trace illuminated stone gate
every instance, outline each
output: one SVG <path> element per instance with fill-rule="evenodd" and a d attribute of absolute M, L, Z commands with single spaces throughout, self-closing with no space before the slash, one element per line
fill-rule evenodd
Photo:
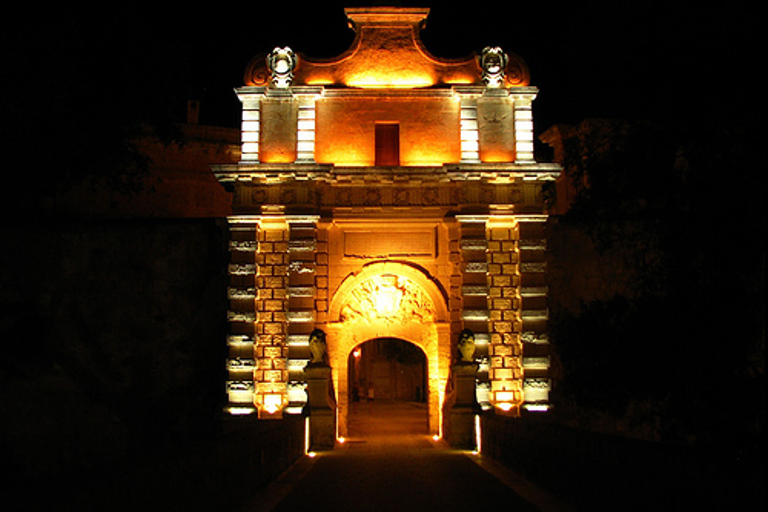
<path fill-rule="evenodd" d="M 467 329 L 475 333 L 476 399 L 483 408 L 510 415 L 548 408 L 549 366 L 545 269 L 545 220 L 542 185 L 560 174 L 559 166 L 534 160 L 532 103 L 538 91 L 530 85 L 527 67 L 519 57 L 492 47 L 461 61 L 430 56 L 418 39 L 428 8 L 347 8 L 346 13 L 357 36 L 349 50 L 335 59 L 313 60 L 284 47 L 255 58 L 246 70 L 245 85 L 236 90 L 242 104 L 242 156 L 239 164 L 213 166 L 218 180 L 233 193 L 233 214 L 229 219 L 231 234 L 228 409 L 232 414 L 257 413 L 261 419 L 301 413 L 307 399 L 305 367 L 310 360 L 310 334 L 318 328 L 325 333 L 333 386 L 329 404 L 336 414 L 337 435 L 346 435 L 348 405 L 347 358 L 356 345 L 380 337 L 399 338 L 419 346 L 427 356 L 429 425 L 431 433 L 442 434 L 446 396 L 452 388 L 452 368 L 458 360 L 458 334 Z"/>

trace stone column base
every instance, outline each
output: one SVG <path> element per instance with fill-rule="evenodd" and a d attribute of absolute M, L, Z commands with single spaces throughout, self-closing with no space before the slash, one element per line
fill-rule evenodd
<path fill-rule="evenodd" d="M 457 448 L 470 449 L 475 448 L 475 416 L 478 411 L 475 395 L 475 383 L 478 366 L 476 363 L 459 363 L 451 368 L 453 379 L 453 387 L 448 408 L 444 419 L 446 423 L 445 437 L 450 446 Z"/>
<path fill-rule="evenodd" d="M 304 371 L 306 376 L 308 398 L 306 407 L 309 414 L 309 449 L 314 451 L 334 449 L 336 436 L 336 406 L 333 396 L 333 391 L 331 379 L 331 367 L 324 365 L 308 364 Z"/>

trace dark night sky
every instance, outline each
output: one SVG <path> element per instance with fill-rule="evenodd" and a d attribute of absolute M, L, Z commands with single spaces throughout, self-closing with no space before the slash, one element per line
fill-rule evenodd
<path fill-rule="evenodd" d="M 595 116 L 658 116 L 665 112 L 682 117 L 725 102 L 740 105 L 749 94 L 756 68 L 761 64 L 757 41 L 758 27 L 754 9 L 738 8 L 738 2 L 613 2 L 590 0 L 579 2 L 399 2 L 403 5 L 433 6 L 422 36 L 429 51 L 440 57 L 463 57 L 488 45 L 497 45 L 526 59 L 540 94 L 534 105 L 537 131 L 557 122 L 572 122 Z M 239 104 L 232 90 L 242 83 L 243 70 L 252 56 L 284 44 L 311 57 L 332 57 L 347 49 L 352 39 L 342 7 L 366 3 L 326 1 L 310 3 L 221 1 L 197 3 L 158 2 L 84 3 L 40 9 L 23 8 L 5 20 L 12 28 L 4 33 L 5 86 L 80 88 L 95 96 L 114 93 L 133 95 L 148 105 L 173 105 L 176 113 L 189 96 L 202 100 L 202 123 L 237 126 Z"/>
<path fill-rule="evenodd" d="M 534 107 L 538 131 L 556 122 L 572 122 L 589 116 L 688 116 L 721 101 L 739 103 L 748 91 L 758 59 L 756 17 L 731 2 L 605 2 L 590 0 L 583 2 L 400 2 L 404 5 L 433 6 L 422 36 L 429 51 L 440 57 L 464 57 L 489 45 L 497 45 L 524 58 L 531 69 L 532 83 L 541 90 Z M 237 9 L 204 7 L 190 13 L 187 35 L 183 23 L 176 26 L 191 47 L 200 50 L 190 58 L 190 95 L 200 95 L 213 123 L 213 112 L 236 112 L 238 105 L 230 90 L 239 84 L 244 66 L 253 55 L 283 44 L 312 57 L 334 57 L 349 47 L 353 32 L 347 28 L 342 8 L 354 2 L 315 2 L 311 7 L 293 8 L 286 16 L 281 5 L 265 7 L 254 1 L 237 13 Z"/>
<path fill-rule="evenodd" d="M 25 4 L 5 16 L 6 26 L 0 34 L 2 81 L 0 139 L 15 149 L 21 166 L 38 165 L 38 172 L 58 172 L 56 168 L 79 169 L 86 165 L 103 168 L 92 148 L 99 147 L 106 160 L 123 137 L 124 127 L 147 121 L 184 121 L 187 99 L 201 100 L 201 124 L 238 127 L 241 108 L 233 89 L 243 84 L 243 71 L 253 56 L 286 45 L 311 57 L 333 57 L 348 49 L 353 37 L 342 8 L 356 2 L 160 2 L 156 3 L 124 1 L 47 5 Z M 760 113 L 754 75 L 764 59 L 758 44 L 758 19 L 753 8 L 740 8 L 737 2 L 611 2 L 600 0 L 557 2 L 504 1 L 472 2 L 400 2 L 404 5 L 433 6 L 421 39 L 437 57 L 465 57 L 491 44 L 523 57 L 531 70 L 532 84 L 541 90 L 534 104 L 534 125 L 538 134 L 556 123 L 576 123 L 587 117 L 650 118 L 680 121 L 697 128 L 709 124 L 741 126 Z"/>

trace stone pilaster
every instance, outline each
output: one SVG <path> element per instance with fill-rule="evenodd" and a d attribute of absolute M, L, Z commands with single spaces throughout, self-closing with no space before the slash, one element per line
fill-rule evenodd
<path fill-rule="evenodd" d="M 534 133 L 532 103 L 536 96 L 536 91 L 534 87 L 532 92 L 518 94 L 514 95 L 515 155 L 515 164 L 535 164 L 534 153 Z"/>
<path fill-rule="evenodd" d="M 546 217 L 542 215 L 520 219 L 519 227 L 520 231 L 520 265 L 522 305 L 521 309 L 522 329 L 524 379 L 523 388 L 524 408 L 530 410 L 546 410 L 549 405 L 549 393 L 551 386 L 549 371 L 550 365 L 550 350 L 548 334 L 548 322 L 549 316 L 547 303 L 548 291 L 546 276 Z"/>
<path fill-rule="evenodd" d="M 288 252 L 289 231 L 288 225 L 283 217 L 261 217 L 259 221 L 256 284 L 258 291 L 256 300 L 255 355 L 257 366 L 254 372 L 255 390 L 255 403 L 259 411 L 259 418 L 278 418 L 282 416 L 283 409 L 287 404 L 288 354 L 286 334 L 288 296 L 287 298 L 289 257 Z"/>
<path fill-rule="evenodd" d="M 287 317 L 288 363 L 289 369 L 288 384 L 290 413 L 300 413 L 306 402 L 306 383 L 303 370 L 310 358 L 309 347 L 309 335 L 314 328 L 317 319 L 316 306 L 317 293 L 315 283 L 317 243 L 316 216 L 288 216 L 287 220 L 289 227 L 288 234 Z"/>
<path fill-rule="evenodd" d="M 315 148 L 316 112 L 316 100 L 320 95 L 314 91 L 308 94 L 298 94 L 297 142 L 296 153 L 298 163 L 315 163 L 315 158 L 314 152 Z"/>
<path fill-rule="evenodd" d="M 242 114 L 241 135 L 242 146 L 241 159 L 241 163 L 258 163 L 259 159 L 261 124 L 261 100 L 264 94 L 264 88 L 252 88 L 243 88 L 238 91 L 238 96 L 243 106 Z"/>
<path fill-rule="evenodd" d="M 488 379 L 488 347 L 489 335 L 488 330 L 489 314 L 487 300 L 489 291 L 486 276 L 488 267 L 486 257 L 488 242 L 486 238 L 486 222 L 487 216 L 459 216 L 459 227 L 457 239 L 460 251 L 461 261 L 461 324 L 459 329 L 454 329 L 452 339 L 458 339 L 459 332 L 463 329 L 469 329 L 474 332 L 476 345 L 475 360 L 481 362 L 480 369 L 477 373 L 479 401 L 486 406 L 488 402 L 488 392 L 490 385 Z"/>
<path fill-rule="evenodd" d="M 487 223 L 488 249 L 487 253 L 489 293 L 488 297 L 490 344 L 489 349 L 490 360 L 489 377 L 491 385 L 491 401 L 499 412 L 516 415 L 522 402 L 522 345 L 520 339 L 522 324 L 520 313 L 521 307 L 518 238 L 518 228 L 514 218 L 510 217 L 492 218 Z"/>
<path fill-rule="evenodd" d="M 228 377 L 227 381 L 228 409 L 232 414 L 246 414 L 254 412 L 253 394 L 255 389 L 253 374 L 256 363 L 254 356 L 255 331 L 254 324 L 256 316 L 255 302 L 257 294 L 256 289 L 256 265 L 257 235 L 258 227 L 255 219 L 246 217 L 234 217 L 229 219 L 230 239 L 229 247 L 230 261 L 228 269 L 229 277 L 228 297 L 229 301 L 228 318 L 229 325 L 228 346 L 229 355 L 227 363 Z"/>
<path fill-rule="evenodd" d="M 487 88 L 482 97 L 478 99 L 477 108 L 479 139 L 479 157 L 482 162 L 512 162 L 515 157 L 515 126 L 513 120 L 513 104 L 507 91 L 503 89 Z"/>
<path fill-rule="evenodd" d="M 461 160 L 462 163 L 476 163 L 480 162 L 479 151 L 479 136 L 478 117 L 477 94 L 472 95 L 462 94 L 460 97 L 460 126 Z"/>
<path fill-rule="evenodd" d="M 291 163 L 297 160 L 297 134 L 299 103 L 289 90 L 283 89 L 267 89 L 267 94 L 261 102 L 261 124 L 259 153 L 261 161 L 271 163 Z"/>

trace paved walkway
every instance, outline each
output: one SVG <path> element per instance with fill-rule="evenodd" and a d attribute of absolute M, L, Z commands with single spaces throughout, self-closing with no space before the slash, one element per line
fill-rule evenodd
<path fill-rule="evenodd" d="M 499 509 L 510 512 L 566 512 L 570 509 L 508 470 L 470 452 L 451 449 L 442 441 L 434 442 L 428 434 L 426 408 L 420 404 L 386 401 L 378 401 L 373 404 L 361 403 L 350 413 L 349 438 L 335 450 L 321 453 L 312 458 L 305 456 L 286 473 L 253 498 L 242 512 L 365 511 L 436 511 L 443 512 Z"/>

